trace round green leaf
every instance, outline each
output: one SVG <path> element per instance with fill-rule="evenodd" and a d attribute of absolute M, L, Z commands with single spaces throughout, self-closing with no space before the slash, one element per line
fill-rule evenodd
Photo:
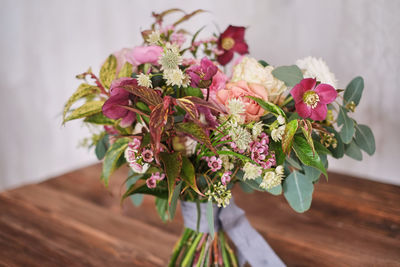
<path fill-rule="evenodd" d="M 313 191 L 314 189 L 313 184 L 310 179 L 308 179 L 302 174 L 300 172 L 294 171 L 284 180 L 283 187 L 284 195 L 288 202 L 291 207 L 297 212 L 302 213 L 306 211 L 310 208 L 311 204 Z"/>

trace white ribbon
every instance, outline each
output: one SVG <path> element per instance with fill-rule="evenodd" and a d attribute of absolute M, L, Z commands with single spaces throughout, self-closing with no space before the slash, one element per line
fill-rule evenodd
<path fill-rule="evenodd" d="M 219 208 L 214 204 L 214 226 L 215 232 L 221 229 L 226 232 L 235 245 L 238 251 L 237 255 L 240 266 L 244 266 L 246 261 L 253 267 L 259 267 L 272 266 L 277 267 L 286 266 L 260 234 L 253 228 L 245 216 L 245 212 L 234 203 L 232 198 L 229 205 L 224 208 Z M 196 203 L 192 202 L 181 201 L 181 208 L 185 226 L 197 232 L 197 225 L 198 213 Z M 200 211 L 199 232 L 210 233 L 206 213 L 207 207 L 207 203 L 200 203 Z"/>

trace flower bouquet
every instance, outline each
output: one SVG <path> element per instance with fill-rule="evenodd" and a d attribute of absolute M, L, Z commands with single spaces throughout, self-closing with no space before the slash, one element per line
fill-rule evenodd
<path fill-rule="evenodd" d="M 352 80 L 345 89 L 337 89 L 337 81 L 323 60 L 310 57 L 297 61 L 295 65 L 275 67 L 265 61 L 245 56 L 248 52 L 244 27 L 230 26 L 223 32 L 199 40 L 202 28 L 193 34 L 179 27 L 182 23 L 204 10 L 197 10 L 188 14 L 179 9 L 172 9 L 159 13 L 152 13 L 155 21 L 149 30 L 142 31 L 143 41 L 141 46 L 123 49 L 109 56 L 102 66 L 98 76 L 90 70 L 76 76 L 84 81 L 65 104 L 63 116 L 64 122 L 83 118 L 86 125 L 99 125 L 91 138 L 86 140 L 89 146 L 95 147 L 96 156 L 103 161 L 102 181 L 107 185 L 113 172 L 126 163 L 130 168 L 122 200 L 130 197 L 135 205 L 139 205 L 144 194 L 154 195 L 157 212 L 163 220 L 173 220 L 178 200 L 180 199 L 185 228 L 172 253 L 169 266 L 241 266 L 247 261 L 253 266 L 284 265 L 262 237 L 251 227 L 242 210 L 234 204 L 231 192 L 233 186 L 238 185 L 247 192 L 260 191 L 275 195 L 283 194 L 292 208 L 298 212 L 304 212 L 310 208 L 314 186 L 322 174 L 327 178 L 328 155 L 338 159 L 346 155 L 358 160 L 362 159 L 361 149 L 371 156 L 375 150 L 374 137 L 369 127 L 358 123 L 349 116 L 359 104 L 363 90 L 363 80 L 360 76 Z M 172 13 L 182 13 L 182 18 L 171 24 L 164 23 L 165 16 Z M 236 59 L 227 72 L 226 66 L 236 55 Z"/>

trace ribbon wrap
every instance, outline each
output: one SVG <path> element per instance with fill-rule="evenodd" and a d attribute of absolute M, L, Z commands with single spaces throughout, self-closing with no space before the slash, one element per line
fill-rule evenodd
<path fill-rule="evenodd" d="M 233 198 L 232 198 L 229 205 L 224 208 L 218 208 L 215 204 L 213 208 L 214 216 L 214 228 L 215 232 L 222 230 L 226 232 L 237 248 L 237 253 L 239 264 L 242 267 L 247 262 L 253 267 L 275 266 L 274 267 L 286 266 L 260 234 L 253 228 L 247 219 L 244 211 L 235 204 Z M 195 202 L 191 202 L 181 201 L 181 209 L 185 227 L 197 231 L 197 226 L 198 210 Z M 210 233 L 206 213 L 207 207 L 207 203 L 200 203 L 200 211 L 199 232 Z"/>

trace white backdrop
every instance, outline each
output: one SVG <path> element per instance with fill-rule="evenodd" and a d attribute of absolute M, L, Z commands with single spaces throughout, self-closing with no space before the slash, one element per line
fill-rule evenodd
<path fill-rule="evenodd" d="M 366 86 L 362 101 L 355 115 L 357 121 L 370 125 L 375 134 L 377 149 L 375 156 L 371 157 L 364 155 L 364 161 L 358 162 L 351 159 L 330 162 L 331 170 L 353 174 L 366 178 L 400 184 L 400 180 L 397 171 L 399 145 L 400 83 L 400 0 L 377 1 L 347 0 L 323 1 L 319 0 L 275 1 L 238 0 L 232 1 L 167 1 L 163 0 L 137 1 L 77 0 L 73 1 L 29 0 L 0 0 L 0 68 L 1 72 L 0 89 L 1 148 L 0 163 L 0 190 L 44 179 L 97 161 L 92 152 L 77 147 L 78 142 L 88 134 L 79 122 L 72 122 L 61 128 L 61 112 L 64 102 L 73 92 L 79 83 L 73 77 L 91 66 L 97 69 L 108 54 L 122 47 L 131 47 L 141 42 L 140 29 L 144 29 L 152 21 L 150 15 L 152 10 L 160 11 L 172 7 L 180 7 L 187 11 L 202 8 L 211 12 L 200 15 L 187 24 L 187 29 L 195 29 L 208 24 L 207 31 L 215 30 L 214 23 L 219 23 L 221 31 L 229 24 L 249 26 L 246 37 L 252 56 L 263 59 L 274 65 L 293 64 L 296 59 L 310 55 L 324 58 L 339 80 L 342 87 L 356 75 L 363 75 Z"/>

